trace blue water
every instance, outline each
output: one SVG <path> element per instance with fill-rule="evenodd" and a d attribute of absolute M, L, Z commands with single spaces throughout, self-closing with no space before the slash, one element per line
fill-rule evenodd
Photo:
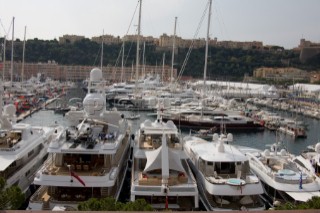
<path fill-rule="evenodd" d="M 262 150 L 266 149 L 268 144 L 272 144 L 276 142 L 281 140 L 284 144 L 289 152 L 295 154 L 300 154 L 308 145 L 312 145 L 320 141 L 320 120 L 318 120 L 306 117 L 299 117 L 298 119 L 304 121 L 307 126 L 307 138 L 301 138 L 295 139 L 290 136 L 286 136 L 282 134 L 267 130 L 254 132 L 239 132 L 233 133 L 235 145 L 240 145 L 252 147 L 262 149 Z M 50 110 L 41 110 L 21 122 L 29 123 L 35 125 L 52 125 L 56 123 L 66 126 L 69 125 L 68 120 L 61 114 L 56 114 Z M 147 119 L 154 120 L 154 117 L 148 117 L 147 114 L 151 112 L 140 112 L 141 116 L 140 120 L 130 121 L 132 125 L 132 129 L 135 131 L 139 126 L 141 121 Z M 65 98 L 67 100 L 73 97 L 78 97 L 83 98 L 85 95 L 85 93 L 78 89 L 73 89 L 75 90 L 70 90 Z M 281 113 L 288 117 L 291 116 L 289 113 L 283 112 Z M 124 114 L 128 114 L 130 112 L 123 112 Z M 183 132 L 183 134 L 188 134 L 188 132 Z"/>

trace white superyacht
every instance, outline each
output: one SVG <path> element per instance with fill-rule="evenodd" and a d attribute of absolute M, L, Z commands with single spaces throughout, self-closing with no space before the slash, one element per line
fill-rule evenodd
<path fill-rule="evenodd" d="M 163 122 L 158 111 L 158 118 L 154 121 L 146 120 L 141 124 L 136 136 L 133 147 L 133 163 L 132 170 L 131 193 L 131 202 L 141 198 L 144 199 L 156 209 L 190 210 L 195 210 L 199 208 L 199 199 L 196 181 L 187 163 L 186 157 L 182 148 L 181 137 L 177 128 L 172 121 Z"/>
<path fill-rule="evenodd" d="M 50 143 L 48 150 L 50 158 L 37 174 L 33 183 L 40 186 L 36 192 L 30 199 L 28 209 L 35 210 L 51 210 L 57 207 L 67 209 L 76 209 L 78 204 L 91 198 L 102 198 L 110 196 L 118 199 L 124 180 L 128 165 L 128 161 L 130 153 L 130 126 L 121 114 L 117 111 L 106 111 L 106 101 L 103 89 L 102 73 L 100 69 L 95 68 L 91 72 L 88 93 L 83 101 L 84 110 L 80 111 L 71 111 L 68 118 L 73 118 L 71 123 L 78 120 L 78 124 L 65 129 L 56 140 Z"/>
<path fill-rule="evenodd" d="M 184 137 L 184 149 L 189 159 L 188 162 L 193 171 L 197 180 L 200 198 L 206 210 L 211 211 L 253 210 L 262 210 L 266 208 L 260 196 L 264 193 L 262 185 L 257 176 L 250 172 L 249 159 L 234 146 L 229 143 L 233 140 L 233 136 L 229 132 L 228 136 L 222 133 L 219 138 L 218 134 L 214 134 L 213 141 L 207 141 L 201 138 L 193 136 L 188 136 Z"/>
<path fill-rule="evenodd" d="M 6 187 L 9 187 L 13 185 L 19 186 L 22 192 L 29 196 L 31 191 L 29 187 L 32 182 L 36 172 L 42 164 L 47 158 L 47 149 L 49 144 L 53 137 L 54 132 L 57 131 L 55 127 L 35 126 L 24 123 L 16 123 L 16 108 L 12 103 L 2 107 L 3 102 L 2 100 L 3 88 L 1 84 L 0 99 L 0 123 L 1 127 L 0 132 L 0 177 L 3 177 L 6 181 Z"/>

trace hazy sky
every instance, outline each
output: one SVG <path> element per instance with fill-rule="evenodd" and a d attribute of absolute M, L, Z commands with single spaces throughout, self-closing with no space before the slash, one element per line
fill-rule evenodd
<path fill-rule="evenodd" d="M 65 34 L 83 35 L 88 38 L 101 35 L 103 33 L 121 37 L 126 34 L 135 34 L 138 21 L 138 9 L 134 16 L 134 12 L 138 4 L 138 0 L 19 0 L 0 0 L 0 38 L 9 30 L 13 15 L 15 19 L 15 38 L 23 39 L 24 26 L 27 26 L 27 39 L 37 38 L 42 39 L 56 39 Z M 279 45 L 288 49 L 298 46 L 301 38 L 320 43 L 320 0 L 213 0 L 211 29 L 210 37 L 217 37 L 219 41 L 225 40 L 242 41 L 262 41 L 264 45 Z M 158 37 L 164 33 L 173 36 L 174 28 L 174 17 L 178 17 L 177 30 L 177 36 L 188 39 L 193 38 L 195 34 L 208 1 L 204 0 L 142 0 L 142 12 L 141 31 L 142 35 Z M 197 37 L 204 38 L 206 33 L 207 16 L 202 24 L 201 29 Z M 131 19 L 133 19 L 132 25 L 129 29 Z M 11 31 L 8 36 L 11 38 Z"/>

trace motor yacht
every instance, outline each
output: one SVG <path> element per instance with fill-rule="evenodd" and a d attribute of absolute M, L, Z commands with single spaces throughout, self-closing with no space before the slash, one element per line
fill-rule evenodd
<path fill-rule="evenodd" d="M 187 163 L 186 156 L 182 148 L 180 133 L 172 121 L 163 122 L 158 111 L 158 118 L 154 121 L 146 120 L 141 124 L 139 129 L 136 134 L 133 147 L 133 159 L 131 189 L 131 202 L 141 198 L 145 200 L 152 205 L 154 209 L 162 209 L 185 210 L 191 211 L 199 208 L 199 202 L 198 191 L 196 181 Z"/>
<path fill-rule="evenodd" d="M 296 156 L 287 152 L 282 143 L 278 142 L 270 146 L 270 149 L 266 149 L 263 151 L 251 148 L 247 148 L 241 149 L 249 159 L 251 169 L 256 174 L 263 184 L 266 194 L 270 204 L 271 205 L 275 206 L 283 204 L 287 202 L 305 202 L 313 196 L 320 196 L 320 183 L 314 172 L 312 172 L 300 163 L 296 161 Z"/>
<path fill-rule="evenodd" d="M 130 134 L 131 130 L 130 126 L 121 114 L 117 111 L 106 111 L 106 100 L 103 92 L 102 73 L 100 69 L 95 68 L 91 71 L 90 76 L 89 88 L 94 86 L 94 90 L 88 89 L 88 93 L 83 101 L 84 109 L 80 111 L 69 114 L 69 118 L 75 117 L 71 121 L 78 120 L 78 124 L 68 126 L 55 140 L 51 142 L 48 148 L 49 158 L 37 174 L 34 180 L 34 184 L 40 186 L 30 199 L 28 209 L 35 210 L 51 210 L 58 206 L 61 207 L 71 207 L 76 210 L 78 204 L 91 198 L 96 198 L 113 197 L 117 200 L 120 194 L 125 177 L 130 153 Z M 91 94 L 90 91 L 96 91 Z"/>
<path fill-rule="evenodd" d="M 3 177 L 6 181 L 6 188 L 14 185 L 18 186 L 27 197 L 31 194 L 31 190 L 29 187 L 32 182 L 36 172 L 47 158 L 47 149 L 50 142 L 54 137 L 54 133 L 58 131 L 58 127 L 51 126 L 35 126 L 25 123 L 16 123 L 16 109 L 13 104 L 9 104 L 3 107 L 2 106 L 2 100 L 3 88 L 1 84 L 0 99 L 0 122 L 1 126 L 0 133 L 0 177 Z"/>
<path fill-rule="evenodd" d="M 232 134 L 222 134 L 219 136 L 216 132 L 213 137 L 213 141 L 208 141 L 198 137 L 192 136 L 187 136 L 183 138 L 185 152 L 188 157 L 188 162 L 192 170 L 196 177 L 200 196 L 200 198 L 206 210 L 211 211 L 253 210 L 262 210 L 266 208 L 260 196 L 264 193 L 262 185 L 257 176 L 250 171 L 249 159 L 234 146 L 229 143 L 232 142 L 233 138 Z"/>

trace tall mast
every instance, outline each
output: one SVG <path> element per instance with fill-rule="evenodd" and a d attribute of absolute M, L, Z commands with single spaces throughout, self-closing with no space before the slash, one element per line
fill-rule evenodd
<path fill-rule="evenodd" d="M 121 75 L 120 82 L 123 82 L 123 78 L 124 68 L 124 58 L 125 44 L 125 40 L 123 40 L 122 49 L 122 54 L 121 69 Z"/>
<path fill-rule="evenodd" d="M 145 77 L 146 73 L 145 75 L 145 42 L 143 42 L 143 51 L 142 60 L 143 68 L 142 77 Z"/>
<path fill-rule="evenodd" d="M 103 31 L 102 37 L 101 50 L 101 61 L 100 59 L 101 64 L 100 66 L 101 68 L 101 72 L 103 68 L 103 54 L 104 40 L 104 29 Z"/>
<path fill-rule="evenodd" d="M 173 42 L 172 57 L 171 72 L 170 81 L 171 85 L 173 81 L 173 74 L 174 62 L 175 46 L 176 29 L 177 18 L 176 16 L 175 18 L 174 31 Z"/>
<path fill-rule="evenodd" d="M 141 14 L 142 0 L 140 0 L 139 12 L 138 27 L 137 38 L 137 42 L 136 59 L 136 73 L 135 90 L 137 94 L 138 75 L 139 73 L 139 51 L 140 47 L 139 49 L 140 41 L 140 32 L 141 34 L 140 30 L 141 18 Z"/>
<path fill-rule="evenodd" d="M 11 55 L 11 66 L 10 81 L 10 86 L 12 86 L 13 78 L 13 57 L 14 41 L 14 21 L 15 17 L 13 17 L 12 24 L 12 40 Z"/>
<path fill-rule="evenodd" d="M 5 79 L 5 73 L 6 59 L 6 35 L 4 35 L 4 42 L 3 57 L 3 66 L 2 75 L 3 73 L 2 80 L 4 83 Z"/>
<path fill-rule="evenodd" d="M 210 28 L 211 12 L 212 0 L 209 0 L 208 16 L 207 31 L 206 41 L 205 54 L 205 59 L 204 70 L 204 74 L 203 79 L 204 77 L 204 82 L 203 95 L 204 95 L 206 84 L 207 65 L 208 52 L 209 36 L 210 32 Z"/>
<path fill-rule="evenodd" d="M 161 81 L 163 82 L 164 71 L 165 61 L 165 53 L 163 53 L 163 59 L 162 70 Z"/>
<path fill-rule="evenodd" d="M 25 51 L 26 37 L 26 27 L 25 25 L 24 36 L 23 49 L 22 64 L 21 78 L 21 82 L 25 81 L 24 80 L 24 71 L 25 57 Z"/>

